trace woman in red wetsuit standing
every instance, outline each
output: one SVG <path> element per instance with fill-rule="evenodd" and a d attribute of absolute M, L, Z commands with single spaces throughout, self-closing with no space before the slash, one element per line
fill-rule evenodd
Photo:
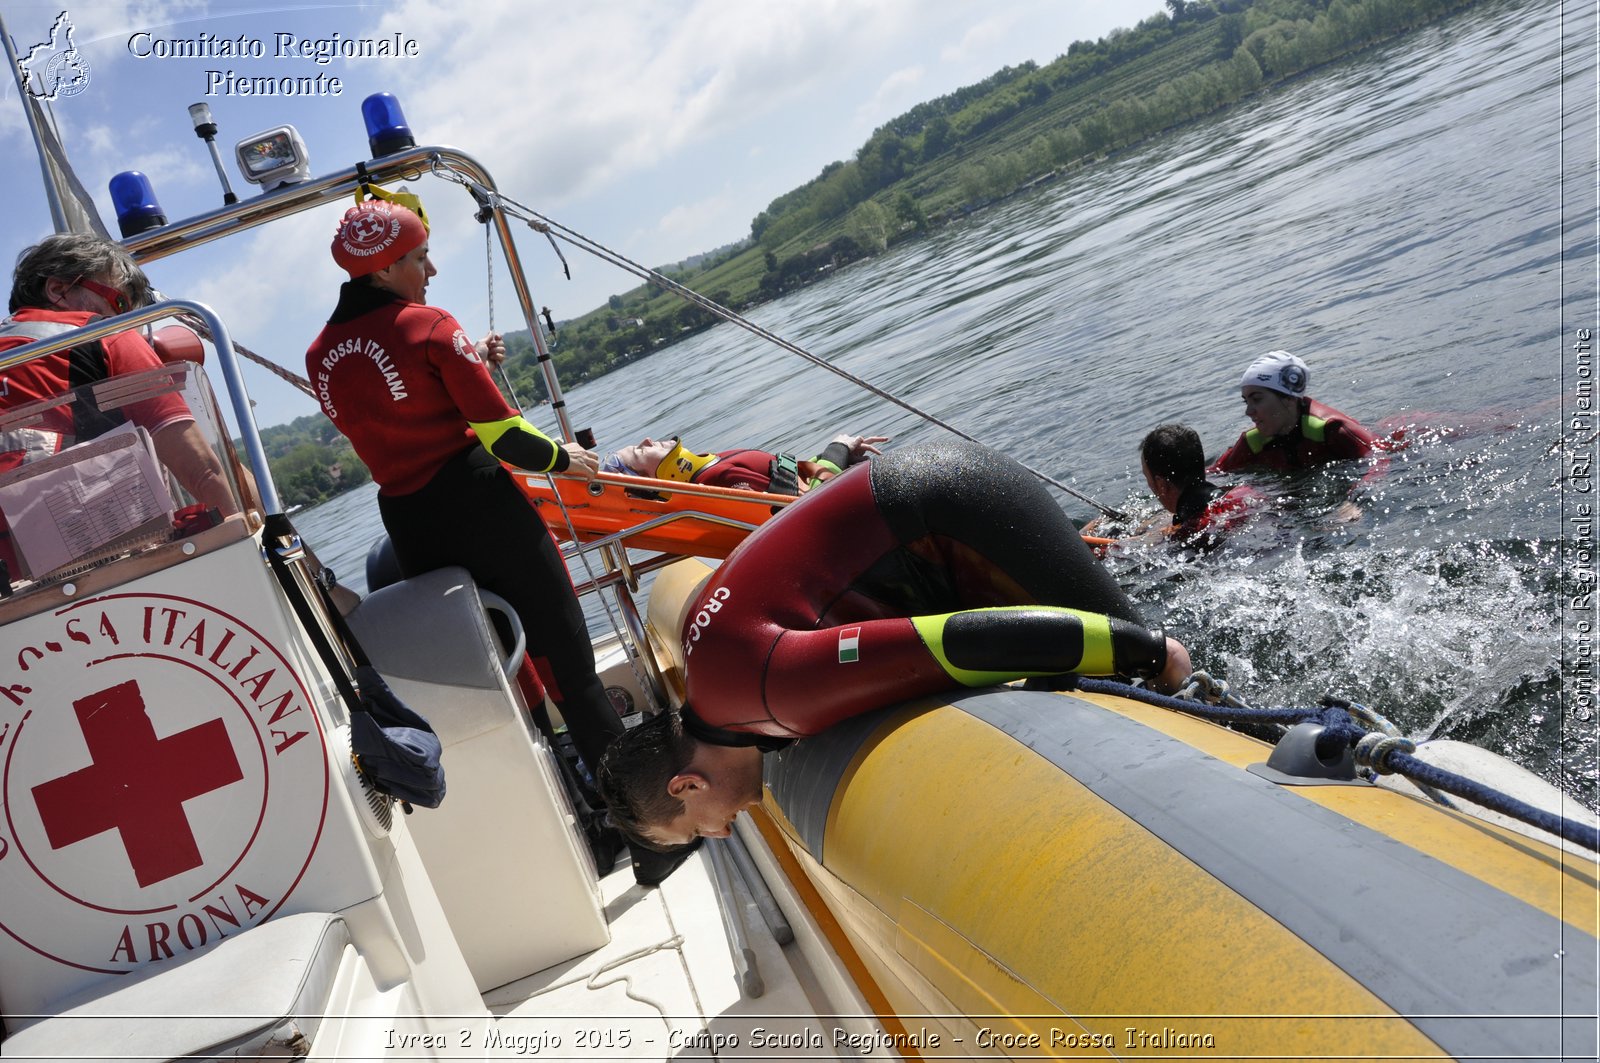
<path fill-rule="evenodd" d="M 407 577 L 454 564 L 466 568 L 480 586 L 510 603 L 525 628 L 529 653 L 591 771 L 621 724 L 599 681 L 585 622 L 563 562 L 544 524 L 501 465 L 502 461 L 536 472 L 567 471 L 595 474 L 598 457 L 575 443 L 556 444 L 523 418 L 498 392 L 486 363 L 504 357 L 504 345 L 497 334 L 475 344 L 449 312 L 424 304 L 427 283 L 436 272 L 428 256 L 427 228 L 417 214 L 397 203 L 370 200 L 346 211 L 332 245 L 333 259 L 350 274 L 331 317 L 307 353 L 306 366 L 323 411 L 348 439 L 379 485 L 379 510 L 401 570 Z"/>

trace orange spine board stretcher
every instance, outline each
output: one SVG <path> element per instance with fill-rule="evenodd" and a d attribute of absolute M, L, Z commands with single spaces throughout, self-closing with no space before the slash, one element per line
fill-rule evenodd
<path fill-rule="evenodd" d="M 725 558 L 749 533 L 795 499 L 791 496 L 604 473 L 590 481 L 559 475 L 552 477 L 510 468 L 519 489 L 529 498 L 558 542 L 572 541 L 574 529 L 583 544 L 636 528 L 621 541 L 629 548 L 720 559 Z"/>

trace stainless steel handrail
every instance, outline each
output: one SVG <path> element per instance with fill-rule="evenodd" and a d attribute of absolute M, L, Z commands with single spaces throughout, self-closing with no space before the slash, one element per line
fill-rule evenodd
<path fill-rule="evenodd" d="M 283 187 L 124 239 L 123 244 L 139 262 L 149 262 L 355 195 L 361 185 L 419 179 L 442 168 L 465 177 L 478 208 L 489 207 L 525 324 L 535 347 L 538 362 L 562 437 L 569 441 L 576 438 L 561 386 L 539 325 L 535 306 L 495 180 L 479 162 L 460 150 L 445 146 L 420 146 L 359 163 L 344 170 Z M 212 331 L 213 341 L 224 354 L 223 365 L 245 446 L 269 512 L 281 512 L 281 505 L 267 466 L 257 430 L 238 371 L 232 343 L 224 331 Z M 618 601 L 629 597 L 625 583 L 612 584 Z M 199 315 L 216 330 L 221 324 L 208 309 Z M 115 320 L 141 323 L 149 319 L 133 314 Z M 623 613 L 638 611 L 629 599 Z M 592 580 L 590 586 L 597 588 L 611 581 Z M 178 307 L 199 305 L 172 301 Z"/>
<path fill-rule="evenodd" d="M 725 527 L 753 531 L 757 525 L 731 518 L 694 511 L 683 511 L 654 518 L 631 527 L 624 531 L 611 533 L 605 536 L 582 543 L 573 553 L 586 553 L 596 551 L 615 544 L 621 544 L 627 539 L 679 520 L 693 518 Z"/>
<path fill-rule="evenodd" d="M 258 196 L 124 239 L 123 244 L 138 261 L 148 262 L 351 196 L 362 184 L 421 178 L 439 164 L 456 170 L 498 196 L 498 188 L 489 172 L 472 157 L 450 146 L 428 146 L 408 149 L 380 159 L 371 159 L 341 171 L 263 193 Z M 565 441 L 575 437 L 560 385 L 537 323 L 534 305 L 506 215 L 496 199 L 491 198 L 496 228 L 524 319 L 534 343 L 554 411 Z"/>

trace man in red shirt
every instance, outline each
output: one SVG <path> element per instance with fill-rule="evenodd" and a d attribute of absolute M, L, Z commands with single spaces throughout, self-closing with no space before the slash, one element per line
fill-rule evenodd
<path fill-rule="evenodd" d="M 23 251 L 15 267 L 9 317 L 0 323 L 0 352 L 60 334 L 149 303 L 152 289 L 144 273 L 121 245 L 89 234 L 56 234 Z M 0 429 L 0 473 L 96 437 L 128 421 L 148 430 L 158 458 L 199 503 L 230 516 L 240 509 L 217 454 L 205 439 L 183 399 L 167 393 L 106 412 L 85 401 L 56 406 Z M 115 376 L 159 368 L 164 362 L 139 333 L 125 332 L 0 371 L 0 410 L 10 410 Z M 18 559 L 0 515 L 0 559 L 15 573 Z"/>

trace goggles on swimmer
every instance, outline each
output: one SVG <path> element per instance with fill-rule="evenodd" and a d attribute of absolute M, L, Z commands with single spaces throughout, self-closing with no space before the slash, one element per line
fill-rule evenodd
<path fill-rule="evenodd" d="M 656 478 L 681 482 L 691 482 L 694 476 L 717 460 L 717 454 L 699 454 L 686 450 L 682 445 L 678 437 L 674 437 L 674 447 L 658 464 L 655 474 Z"/>
<path fill-rule="evenodd" d="M 356 190 L 354 199 L 358 205 L 365 201 L 364 196 L 389 202 L 405 207 L 417 215 L 423 224 L 425 229 L 432 232 L 428 216 L 419 196 L 404 189 L 390 192 L 375 184 L 363 183 Z"/>

